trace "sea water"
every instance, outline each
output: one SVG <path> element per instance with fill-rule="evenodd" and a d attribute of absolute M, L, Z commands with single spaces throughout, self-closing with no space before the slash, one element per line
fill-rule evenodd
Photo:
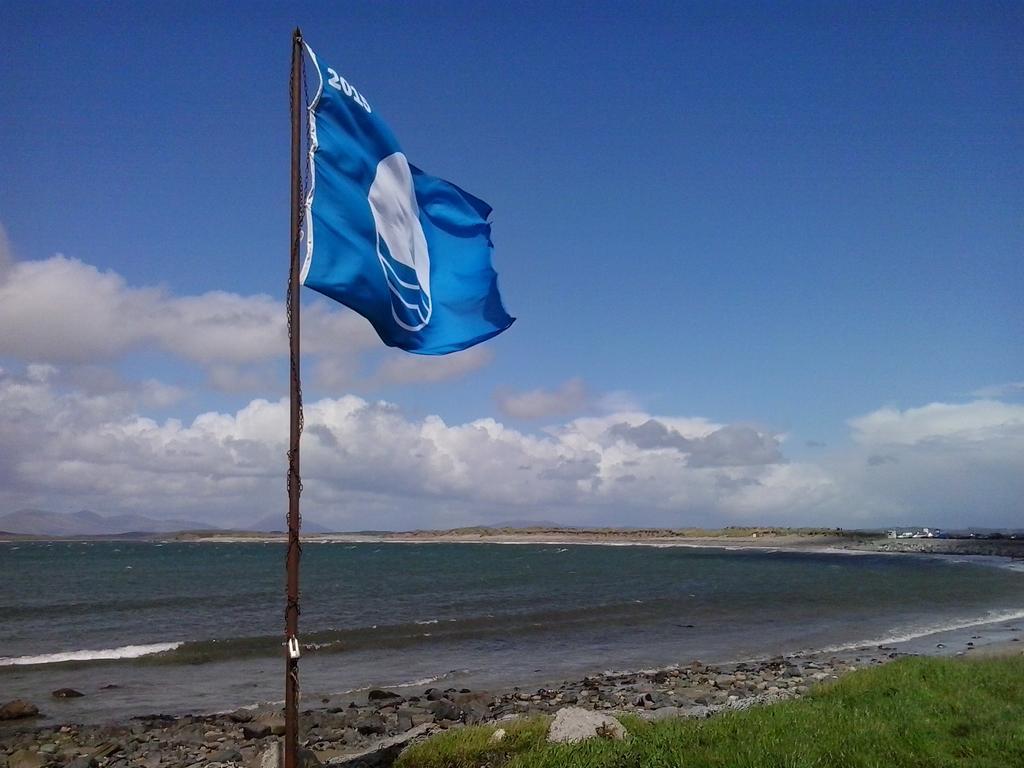
<path fill-rule="evenodd" d="M 958 558 L 743 551 L 676 547 L 461 544 L 307 544 L 302 555 L 301 665 L 304 706 L 313 706 L 324 696 L 376 686 L 429 685 L 487 688 L 540 684 L 611 669 L 637 669 L 700 660 L 709 662 L 922 637 L 945 629 L 1024 619 L 1024 573 Z M 146 543 L 126 542 L 0 542 L 0 701 L 20 696 L 36 702 L 52 720 L 93 722 L 151 713 L 210 712 L 282 698 L 283 678 L 284 545 L 271 543 Z M 56 701 L 48 693 L 62 686 L 85 692 L 84 698 Z"/>

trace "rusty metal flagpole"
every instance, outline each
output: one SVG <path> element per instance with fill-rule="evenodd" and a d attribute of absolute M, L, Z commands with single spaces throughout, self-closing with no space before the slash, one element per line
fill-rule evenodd
<path fill-rule="evenodd" d="M 299 562 L 301 553 L 300 534 L 301 520 L 299 502 L 301 491 L 300 458 L 300 440 L 303 424 L 300 372 L 300 302 L 299 255 L 302 215 L 302 181 L 300 165 L 302 145 L 303 67 L 302 34 L 297 27 L 293 34 L 290 88 L 291 120 L 291 257 L 286 305 L 290 355 L 290 435 L 287 482 L 288 498 L 288 531 L 286 565 L 287 579 L 285 621 L 286 656 L 284 768 L 298 768 L 298 674 Z"/>

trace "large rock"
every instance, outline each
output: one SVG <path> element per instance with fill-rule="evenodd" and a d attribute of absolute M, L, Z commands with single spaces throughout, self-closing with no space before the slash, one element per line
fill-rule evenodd
<path fill-rule="evenodd" d="M 81 692 L 71 688 L 60 688 L 52 691 L 51 695 L 55 698 L 75 698 L 84 696 L 85 695 Z"/>
<path fill-rule="evenodd" d="M 567 707 L 558 711 L 549 728 L 547 739 L 550 742 L 578 742 L 597 737 L 621 741 L 627 734 L 625 729 L 615 718 L 577 707 Z"/>
<path fill-rule="evenodd" d="M 30 751 L 26 749 L 17 750 L 7 758 L 7 765 L 11 768 L 40 768 L 44 763 L 44 757 L 38 753 Z"/>
<path fill-rule="evenodd" d="M 242 762 L 242 754 L 238 749 L 231 747 L 227 747 L 214 752 L 207 758 L 209 762 L 224 763 Z"/>
<path fill-rule="evenodd" d="M 634 701 L 634 706 L 650 710 L 665 706 L 668 698 L 662 691 L 646 691 L 639 694 Z"/>
<path fill-rule="evenodd" d="M 480 693 L 468 693 L 466 694 L 459 694 L 453 697 L 453 702 L 460 710 L 463 721 L 467 724 L 479 724 L 488 718 L 490 711 L 489 703 L 491 699 L 489 695 Z"/>
<path fill-rule="evenodd" d="M 255 764 L 255 768 L 279 768 L 283 765 L 282 754 L 282 743 L 274 741 L 269 747 L 259 754 Z"/>
<path fill-rule="evenodd" d="M 254 764 L 255 768 L 280 768 L 283 764 L 283 746 L 280 741 L 276 741 L 258 755 Z M 318 768 L 323 765 L 313 751 L 299 747 L 298 753 L 298 768 Z M 196 763 L 195 766 L 201 766 L 201 763 Z"/>
<path fill-rule="evenodd" d="M 462 708 L 457 705 L 453 702 L 447 699 L 439 699 L 430 703 L 429 710 L 436 720 L 446 720 L 457 721 L 461 719 L 463 713 Z"/>
<path fill-rule="evenodd" d="M 368 692 L 367 699 L 371 702 L 384 702 L 393 703 L 403 698 L 400 695 L 392 692 L 379 689 L 372 689 Z"/>
<path fill-rule="evenodd" d="M 262 715 L 253 721 L 242 725 L 242 730 L 243 734 L 246 739 L 257 739 L 272 735 L 277 736 L 283 735 L 286 727 L 284 717 L 280 715 L 267 713 Z"/>
<path fill-rule="evenodd" d="M 330 759 L 326 765 L 336 768 L 386 768 L 392 765 L 404 748 L 413 741 L 426 735 L 434 726 L 429 723 L 424 723 L 406 732 L 380 741 L 364 751 Z"/>
<path fill-rule="evenodd" d="M 405 707 L 397 710 L 396 714 L 398 719 L 398 727 L 400 731 L 405 731 L 410 730 L 416 726 L 434 721 L 434 715 L 416 707 Z"/>
<path fill-rule="evenodd" d="M 365 735 L 384 734 L 386 731 L 386 722 L 378 713 L 369 713 L 359 718 L 354 724 L 357 731 L 361 734 Z"/>
<path fill-rule="evenodd" d="M 38 708 L 29 702 L 21 699 L 16 699 L 6 703 L 0 707 L 0 721 L 25 718 L 37 716 L 39 712 Z"/>
<path fill-rule="evenodd" d="M 244 738 L 249 739 L 260 739 L 271 735 L 271 726 L 266 723 L 253 723 L 243 725 L 242 730 Z"/>

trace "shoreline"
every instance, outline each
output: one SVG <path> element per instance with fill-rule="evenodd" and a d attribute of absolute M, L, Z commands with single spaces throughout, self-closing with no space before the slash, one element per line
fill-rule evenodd
<path fill-rule="evenodd" d="M 357 683 L 392 683 L 388 688 L 361 687 L 339 692 L 343 685 L 308 690 L 302 702 L 303 744 L 323 762 L 341 766 L 348 756 L 467 724 L 492 723 L 513 716 L 550 713 L 570 704 L 609 713 L 623 712 L 647 718 L 708 717 L 719 712 L 801 697 L 813 688 L 859 668 L 883 664 L 905 656 L 981 656 L 1024 652 L 1024 604 L 1010 600 L 1018 608 L 978 613 L 954 621 L 916 624 L 903 637 L 879 624 L 860 636 L 854 624 L 834 633 L 834 646 L 825 636 L 793 635 L 785 646 L 753 641 L 748 649 L 764 649 L 765 655 L 742 657 L 742 645 L 705 647 L 697 661 L 678 652 L 650 657 L 656 662 L 650 666 L 627 653 L 608 654 L 602 665 L 541 669 L 527 654 L 524 664 L 510 658 L 482 675 L 459 669 L 434 677 L 390 678 L 374 675 Z M 62 705 L 47 694 L 51 688 L 76 683 L 53 676 L 51 686 L 33 689 L 31 701 L 44 711 L 40 718 L 0 722 L 0 766 L 11 768 L 59 768 L 83 759 L 74 768 L 116 768 L 209 765 L 258 767 L 263 755 L 276 743 L 281 729 L 280 702 L 273 702 L 277 689 L 235 688 L 218 703 L 193 697 L 198 689 L 153 715 L 146 702 L 159 700 L 142 695 L 110 717 L 98 696 L 104 687 L 132 689 L 132 675 L 83 689 L 87 696 Z M 414 543 L 472 543 L 543 546 L 640 546 L 815 555 L 903 554 L 951 562 L 977 560 L 991 566 L 1021 566 L 1020 561 L 983 552 L 893 552 L 866 548 L 865 542 L 827 536 L 694 537 L 553 535 L 546 531 L 525 535 L 461 535 L 315 536 L 316 543 L 357 544 Z M 316 664 L 344 665 L 344 659 L 324 656 Z M 277 537 L 239 537 L 248 544 Z M 215 536 L 196 543 L 225 543 L 225 537 Z M 758 626 L 750 623 L 745 632 L 757 639 Z M 820 642 L 817 647 L 799 648 L 799 641 Z M 441 657 L 431 654 L 431 664 L 437 669 Z M 75 723 L 75 711 L 86 724 Z M 30 762 L 12 760 L 16 754 Z M 192 554 L 205 557 L 205 549 Z"/>
<path fill-rule="evenodd" d="M 303 544 L 483 544 L 561 546 L 644 546 L 819 554 L 914 554 L 948 556 L 990 556 L 1024 560 L 1024 539 L 938 538 L 900 539 L 858 535 L 785 533 L 752 535 L 684 535 L 665 530 L 639 531 L 582 529 L 502 531 L 494 528 L 471 533 L 455 531 L 403 532 L 373 534 L 351 533 L 310 534 L 303 537 Z M 287 536 L 282 533 L 242 535 L 226 533 L 222 534 L 182 534 L 158 539 L 163 543 L 285 543 Z"/>
<path fill-rule="evenodd" d="M 819 554 L 911 554 L 943 556 L 989 556 L 1024 561 L 1024 538 L 887 538 L 873 532 L 776 529 L 727 529 L 720 532 L 694 529 L 534 528 L 472 528 L 429 531 L 309 533 L 302 536 L 303 544 L 488 544 L 554 546 L 641 546 Z M 109 542 L 165 544 L 185 543 L 204 544 L 284 544 L 288 535 L 282 532 L 255 533 L 236 531 L 183 531 L 168 533 L 132 533 L 96 536 L 41 536 L 0 532 L 0 543 L 13 544 L 40 542 Z"/>
<path fill-rule="evenodd" d="M 454 687 L 440 688 L 424 683 L 386 689 L 370 688 L 324 696 L 318 702 L 301 701 L 301 744 L 325 764 L 342 765 L 390 744 L 399 748 L 428 735 L 469 724 L 500 723 L 516 717 L 551 714 L 564 706 L 579 706 L 608 714 L 632 714 L 647 719 L 710 717 L 722 712 L 798 698 L 857 669 L 882 665 L 903 657 L 924 655 L 975 658 L 1024 654 L 1024 627 L 1021 622 L 1006 622 L 1001 636 L 972 634 L 982 631 L 979 626 L 930 634 L 914 643 L 863 645 L 850 649 L 804 651 L 768 657 L 704 663 L 695 659 L 651 669 L 605 671 L 538 686 L 513 685 L 488 691 Z M 263 702 L 225 712 L 176 715 L 142 714 L 116 723 L 81 725 L 29 719 L 4 723 L 0 731 L 0 755 L 38 755 L 41 765 L 58 765 L 84 759 L 80 766 L 117 766 L 145 760 L 148 766 L 182 766 L 200 763 L 256 766 L 278 741 L 284 726 L 279 702 Z"/>

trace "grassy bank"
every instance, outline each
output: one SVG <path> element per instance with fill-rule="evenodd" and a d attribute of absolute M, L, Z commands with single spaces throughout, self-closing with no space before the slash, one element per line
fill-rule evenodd
<path fill-rule="evenodd" d="M 746 767 L 751 768 L 899 768 L 952 767 L 1003 768 L 1024 767 L 1024 655 L 1007 658 L 970 660 L 912 658 L 852 674 L 834 684 L 817 689 L 804 699 L 717 716 L 707 720 L 677 720 L 649 723 L 630 717 L 621 718 L 631 735 L 624 743 L 594 740 L 578 745 L 548 745 L 545 740 L 547 717 L 502 724 L 508 735 L 503 742 L 491 746 L 487 741 L 495 727 L 474 727 L 448 731 L 406 752 L 397 764 L 401 768 L 646 768 Z"/>

